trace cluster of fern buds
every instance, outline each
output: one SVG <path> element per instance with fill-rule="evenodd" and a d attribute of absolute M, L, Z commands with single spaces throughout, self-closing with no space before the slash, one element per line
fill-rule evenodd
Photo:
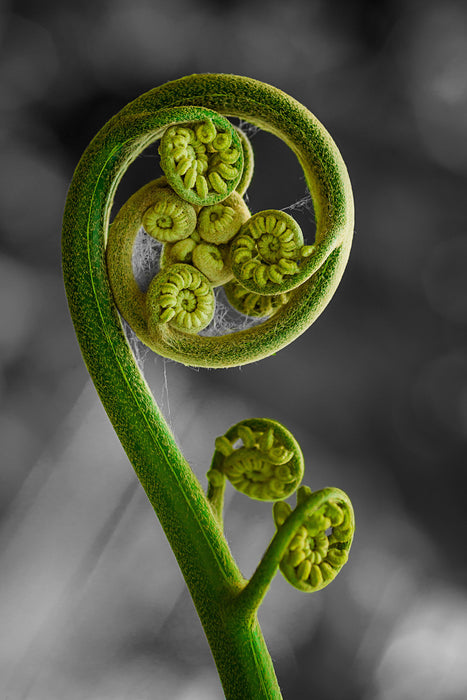
<path fill-rule="evenodd" d="M 271 316 L 289 300 L 289 291 L 299 284 L 297 277 L 302 261 L 312 254 L 313 246 L 305 245 L 302 232 L 296 221 L 286 212 L 270 209 L 252 215 L 243 197 L 253 175 L 253 152 L 247 135 L 221 115 L 214 113 L 212 118 L 169 126 L 161 137 L 158 149 L 163 176 L 152 182 L 151 203 L 140 213 L 143 231 L 163 245 L 159 260 L 160 270 L 153 278 L 147 291 L 145 302 L 148 328 L 166 324 L 181 332 L 198 333 L 209 325 L 215 314 L 214 288 L 221 286 L 230 305 L 244 315 L 258 318 Z M 119 308 L 125 318 L 125 309 Z"/>

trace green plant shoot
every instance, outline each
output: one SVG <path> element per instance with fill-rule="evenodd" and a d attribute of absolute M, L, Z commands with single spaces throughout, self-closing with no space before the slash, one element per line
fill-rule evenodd
<path fill-rule="evenodd" d="M 142 375 L 123 329 L 122 318 L 143 343 L 160 355 L 193 367 L 229 368 L 253 362 L 277 353 L 310 327 L 329 302 L 340 281 L 350 253 L 354 221 L 352 192 L 345 164 L 328 132 L 305 107 L 278 89 L 249 78 L 231 75 L 191 75 L 153 89 L 128 104 L 101 129 L 83 154 L 70 185 L 63 221 L 63 270 L 70 311 L 85 362 L 108 415 L 163 528 L 179 564 L 205 632 L 227 700 L 269 700 L 282 697 L 270 657 L 257 620 L 257 611 L 278 569 L 299 591 L 316 592 L 331 582 L 347 561 L 354 531 L 354 514 L 348 495 L 334 487 L 313 492 L 303 484 L 304 459 L 297 441 L 285 427 L 271 419 L 250 418 L 231 427 L 216 440 L 205 492 L 180 451 Z M 236 118 L 276 135 L 292 149 L 303 171 L 315 211 L 316 233 L 311 242 L 291 215 L 279 210 L 251 211 L 243 199 L 254 172 L 254 154 L 249 138 L 231 119 Z M 252 499 L 272 502 L 276 532 L 250 581 L 243 578 L 223 533 L 223 505 L 226 483 Z M 163 172 L 132 195 L 110 222 L 110 214 L 116 190 L 130 164 L 152 144 Z M 153 240 L 154 272 L 146 288 L 136 277 L 133 262 L 135 242 L 141 235 Z M 244 320 L 242 327 L 226 334 L 214 333 L 221 291 L 232 312 Z M 295 507 L 285 500 L 296 493 Z"/>

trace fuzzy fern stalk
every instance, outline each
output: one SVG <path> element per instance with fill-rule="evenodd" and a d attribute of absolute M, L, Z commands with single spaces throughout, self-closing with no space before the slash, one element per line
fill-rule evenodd
<path fill-rule="evenodd" d="M 180 566 L 205 631 L 227 699 L 280 699 L 280 690 L 257 619 L 257 611 L 278 568 L 299 591 L 316 592 L 330 582 L 346 562 L 354 533 L 354 516 L 349 498 L 336 487 L 313 492 L 301 483 L 305 469 L 300 448 L 289 430 L 271 419 L 248 419 L 230 428 L 216 440 L 206 495 L 181 453 L 139 369 L 123 331 L 122 317 L 142 342 L 162 356 L 192 366 L 226 368 L 257 361 L 282 349 L 306 330 L 326 306 L 338 286 L 349 255 L 353 230 L 353 199 L 348 174 L 338 150 L 327 131 L 307 109 L 282 91 L 253 79 L 230 75 L 207 74 L 184 77 L 151 90 L 127 105 L 104 126 L 85 151 L 77 167 L 67 197 L 63 228 L 63 269 L 70 310 L 86 365 L 109 417 L 164 530 Z M 301 165 L 313 203 L 317 227 L 314 240 L 306 241 L 298 224 L 289 214 L 273 209 L 251 212 L 242 198 L 253 175 L 253 151 L 247 135 L 227 118 L 237 118 L 276 135 L 292 149 Z M 226 483 L 252 499 L 272 501 L 276 533 L 249 582 L 238 569 L 223 533 L 223 500 Z M 136 192 L 109 223 L 115 189 L 131 163 L 152 143 L 163 173 Z M 146 289 L 135 278 L 132 259 L 136 237 L 151 237 L 159 262 Z M 235 313 L 252 323 L 234 332 L 217 335 L 210 332 L 221 288 Z M 285 501 L 296 492 L 295 507 Z"/>

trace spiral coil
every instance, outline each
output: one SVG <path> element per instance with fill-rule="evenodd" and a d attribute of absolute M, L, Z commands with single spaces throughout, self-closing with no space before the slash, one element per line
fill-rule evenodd
<path fill-rule="evenodd" d="M 208 279 L 195 267 L 185 264 L 173 264 L 152 279 L 147 292 L 146 301 L 149 328 L 152 324 L 163 324 L 170 323 L 176 329 L 190 333 L 196 333 L 205 328 L 213 318 L 215 303 L 211 286 Z"/>
<path fill-rule="evenodd" d="M 258 360 L 278 351 L 306 330 L 325 307 L 337 287 L 349 255 L 353 223 L 352 199 L 345 167 L 329 135 L 308 111 L 289 97 L 263 84 L 246 79 L 203 76 L 203 97 L 189 98 L 190 90 L 195 90 L 199 75 L 175 82 L 180 91 L 178 105 L 168 102 L 153 116 L 159 127 L 151 133 L 152 141 L 156 141 L 164 176 L 142 188 L 125 203 L 109 227 L 106 257 L 109 281 L 118 310 L 142 342 L 161 355 L 193 366 L 216 367 L 237 366 Z M 131 263 L 132 243 L 141 227 L 164 245 L 159 263 L 161 271 L 175 264 L 189 264 L 204 274 L 212 288 L 224 287 L 228 304 L 241 316 L 261 321 L 245 327 L 244 319 L 237 321 L 237 329 L 223 335 L 204 334 L 181 323 L 157 321 L 169 315 L 153 314 L 149 323 L 146 298 L 132 276 Z M 253 174 L 253 150 L 247 135 L 228 121 L 227 116 L 240 117 L 276 134 L 294 150 L 302 166 L 315 208 L 317 230 L 313 241 L 305 241 L 298 223 L 287 213 L 273 209 L 251 213 L 243 198 Z M 179 106 L 183 93 L 187 98 L 186 106 Z M 148 98 L 158 100 L 156 89 Z M 204 89 L 212 83 L 212 91 Z M 235 94 L 228 93 L 231 85 Z"/>
<path fill-rule="evenodd" d="M 250 582 L 252 590 L 260 586 L 255 595 L 260 596 L 259 589 L 265 590 L 265 581 L 273 576 L 278 567 L 293 587 L 305 592 L 315 592 L 328 585 L 337 575 L 347 561 L 354 534 L 355 524 L 352 505 L 347 495 L 338 488 L 326 488 L 313 493 L 309 487 L 300 485 L 304 474 L 304 459 L 299 445 L 291 433 L 277 421 L 253 418 L 242 421 L 234 425 L 223 435 L 216 438 L 214 455 L 207 476 L 209 485 L 207 496 L 216 517 L 221 524 L 225 484 L 226 478 L 236 490 L 256 500 L 273 501 L 273 517 L 277 532 Z M 295 491 L 297 500 L 295 509 L 286 501 Z"/>
<path fill-rule="evenodd" d="M 220 115 L 216 115 L 215 119 L 209 118 L 204 121 L 173 126 L 167 129 L 161 139 L 159 150 L 161 157 L 161 166 L 169 183 L 182 198 L 194 204 L 203 206 L 222 201 L 233 191 L 240 181 L 243 169 L 243 151 L 239 136 L 230 123 Z"/>
<path fill-rule="evenodd" d="M 308 257 L 313 252 L 313 247 L 304 245 L 302 232 L 297 222 L 288 213 L 272 210 L 266 210 L 254 214 L 242 227 L 231 247 L 232 268 L 237 281 L 247 289 L 256 293 L 272 295 L 288 291 L 298 285 L 302 280 L 296 281 L 301 259 Z"/>
<path fill-rule="evenodd" d="M 340 492 L 337 497 L 333 494 L 309 514 L 305 514 L 295 531 L 280 562 L 280 570 L 288 581 L 295 587 L 305 592 L 314 592 L 323 588 L 333 580 L 347 561 L 355 527 L 353 511 L 350 501 L 344 493 Z M 293 511 L 289 504 L 282 501 L 274 504 L 273 515 L 277 529 L 283 526 Z M 315 496 L 308 487 L 302 486 L 297 491 L 297 507 L 305 505 Z"/>
<path fill-rule="evenodd" d="M 217 438 L 215 442 L 215 451 L 211 468 L 207 477 L 211 481 L 214 472 L 219 472 L 227 478 L 235 489 L 256 500 L 274 501 L 286 498 L 296 490 L 303 477 L 304 461 L 300 447 L 291 433 L 278 422 L 268 419 L 247 419 L 231 427 L 226 434 Z"/>

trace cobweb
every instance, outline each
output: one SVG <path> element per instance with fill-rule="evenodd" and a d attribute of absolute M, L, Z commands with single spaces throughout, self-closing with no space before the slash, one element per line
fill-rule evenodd
<path fill-rule="evenodd" d="M 312 200 L 308 190 L 305 195 L 300 199 L 287 206 L 282 208 L 281 211 L 288 212 L 300 212 L 310 214 L 314 221 L 314 209 Z"/>
<path fill-rule="evenodd" d="M 238 120 L 238 126 L 243 132 L 250 140 L 260 131 L 261 131 L 260 127 L 243 120 L 240 117 Z"/>
<path fill-rule="evenodd" d="M 134 278 L 142 292 L 146 292 L 151 281 L 158 272 L 160 268 L 160 258 L 162 250 L 162 243 L 161 243 L 146 233 L 142 226 L 137 234 L 133 247 L 132 260 L 132 266 Z"/>

